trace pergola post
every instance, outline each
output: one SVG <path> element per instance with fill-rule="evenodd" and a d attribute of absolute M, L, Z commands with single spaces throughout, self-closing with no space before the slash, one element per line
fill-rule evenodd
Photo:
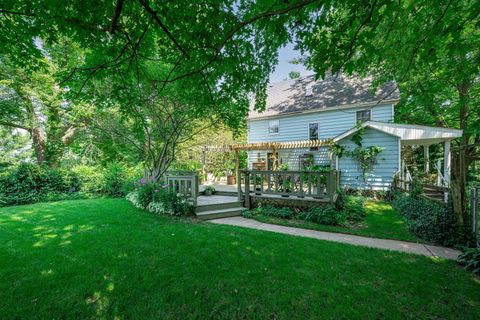
<path fill-rule="evenodd" d="M 429 151 L 429 145 L 423 145 L 424 153 L 424 170 L 425 174 L 428 174 L 430 170 L 430 166 Z"/>
<path fill-rule="evenodd" d="M 272 147 L 272 168 L 274 171 L 278 169 L 278 161 L 276 152 L 276 148 L 274 147 Z M 267 158 L 267 165 L 268 163 L 268 156 Z"/>

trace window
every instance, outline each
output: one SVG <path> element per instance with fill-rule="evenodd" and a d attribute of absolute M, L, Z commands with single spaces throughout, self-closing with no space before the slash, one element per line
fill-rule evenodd
<path fill-rule="evenodd" d="M 272 120 L 270 121 L 269 122 L 268 133 L 271 134 L 278 134 L 279 132 L 279 120 Z"/>
<path fill-rule="evenodd" d="M 356 122 L 358 123 L 362 123 L 371 120 L 371 110 L 361 110 L 356 112 Z"/>
<path fill-rule="evenodd" d="M 309 125 L 309 140 L 318 140 L 318 123 L 312 123 L 310 124 Z M 318 147 L 312 147 L 311 146 L 310 151 L 317 151 L 318 149 Z"/>

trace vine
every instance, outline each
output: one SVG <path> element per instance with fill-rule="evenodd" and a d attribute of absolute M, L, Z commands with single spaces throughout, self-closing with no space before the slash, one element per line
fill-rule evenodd
<path fill-rule="evenodd" d="M 353 142 L 358 146 L 352 150 L 348 150 L 343 146 L 335 144 L 331 147 L 331 152 L 335 155 L 340 158 L 344 156 L 351 158 L 357 162 L 359 167 L 362 172 L 362 176 L 364 183 L 366 180 L 368 172 L 372 171 L 374 167 L 378 162 L 377 158 L 378 154 L 382 152 L 384 148 L 377 146 L 362 147 L 363 136 L 364 132 L 364 128 L 361 128 L 356 132 L 352 135 L 351 140 Z"/>

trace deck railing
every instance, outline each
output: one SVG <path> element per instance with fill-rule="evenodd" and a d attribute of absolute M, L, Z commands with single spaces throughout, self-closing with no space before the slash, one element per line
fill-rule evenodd
<path fill-rule="evenodd" d="M 179 174 L 178 172 L 169 172 L 165 175 L 165 179 L 166 183 L 170 188 L 176 192 L 188 197 L 192 200 L 195 205 L 199 194 L 199 178 L 197 172 L 189 172 L 183 171 Z"/>
<path fill-rule="evenodd" d="M 327 172 L 309 171 L 276 171 L 254 170 L 239 170 L 241 177 L 238 182 L 239 196 L 244 196 L 246 201 L 249 201 L 250 194 L 257 195 L 277 195 L 285 197 L 310 198 L 334 200 L 337 188 L 339 184 L 339 178 L 338 171 L 332 170 Z M 242 180 L 244 184 L 243 189 L 241 184 Z"/>

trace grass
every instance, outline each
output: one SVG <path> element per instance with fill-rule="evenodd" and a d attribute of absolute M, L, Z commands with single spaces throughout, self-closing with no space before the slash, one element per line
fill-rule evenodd
<path fill-rule="evenodd" d="M 92 199 L 0 208 L 0 319 L 85 319 L 92 318 L 125 319 L 207 319 L 356 319 L 405 319 L 480 319 L 480 282 L 451 261 L 437 259 L 240 228 L 157 216 L 135 209 L 123 199 Z"/>
<path fill-rule="evenodd" d="M 365 207 L 366 215 L 364 220 L 360 224 L 349 226 L 332 226 L 292 219 L 284 219 L 261 215 L 253 217 L 254 219 L 262 222 L 301 228 L 324 231 L 351 234 L 371 237 L 376 238 L 401 240 L 413 242 L 425 242 L 409 232 L 406 227 L 404 219 L 393 209 L 389 203 L 383 202 L 367 201 Z"/>

